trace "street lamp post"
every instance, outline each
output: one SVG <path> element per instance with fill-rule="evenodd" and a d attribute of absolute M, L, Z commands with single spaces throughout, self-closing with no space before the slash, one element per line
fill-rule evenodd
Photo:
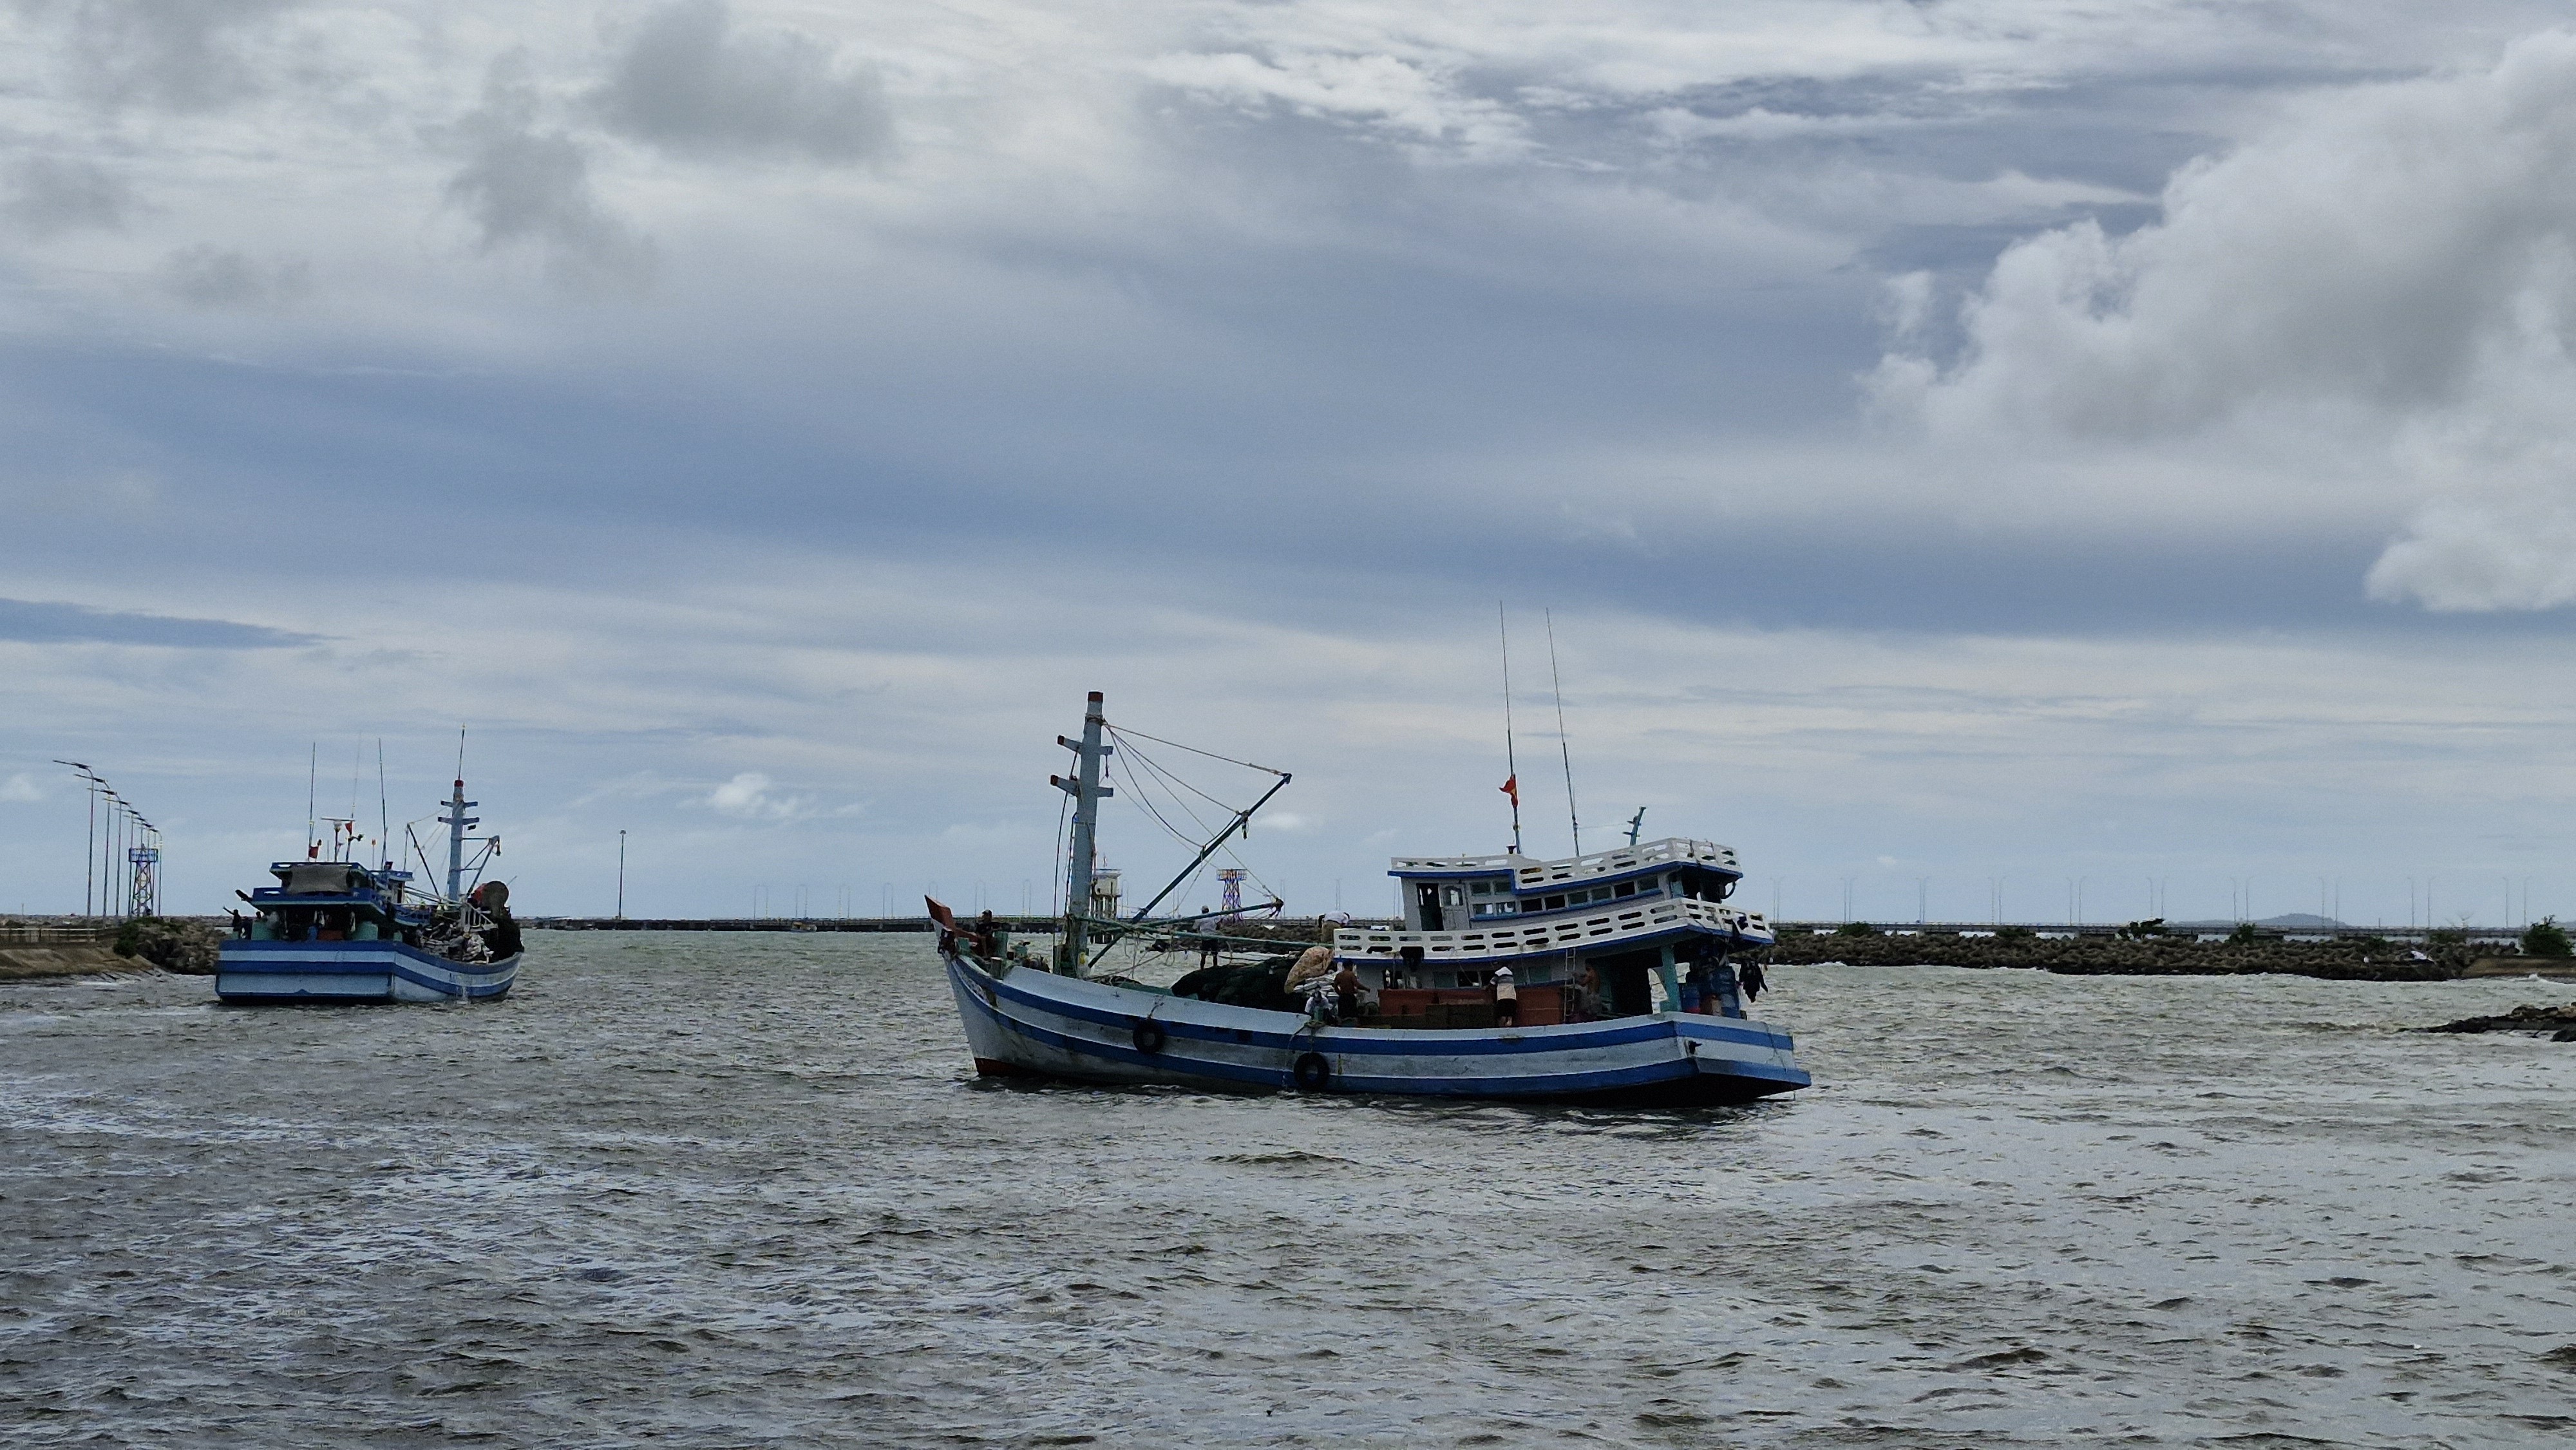
<path fill-rule="evenodd" d="M 616 899 L 616 917 L 620 920 L 624 920 L 623 905 L 623 884 L 624 878 L 627 830 L 621 828 L 618 833 L 619 843 L 618 869 Z"/>
<path fill-rule="evenodd" d="M 97 792 L 101 782 L 85 763 L 57 759 L 52 762 L 73 768 L 85 782 L 88 810 L 88 823 L 85 850 L 84 895 L 83 916 L 93 915 L 91 904 L 96 881 Z"/>

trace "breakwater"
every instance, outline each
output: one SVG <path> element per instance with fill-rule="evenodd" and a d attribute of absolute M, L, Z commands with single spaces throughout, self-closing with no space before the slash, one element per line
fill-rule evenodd
<path fill-rule="evenodd" d="M 2001 969 L 2032 969 L 2071 975 L 2213 975 L 2279 974 L 2338 980 L 2399 981 L 2446 980 L 2462 976 L 2476 961 L 2497 959 L 2495 943 L 2435 938 L 2422 945 L 2358 935 L 2319 940 L 2204 941 L 2183 935 L 2145 938 L 1872 933 L 1856 935 L 1787 931 L 1782 933 L 1771 959 L 1784 964 L 1921 965 Z"/>

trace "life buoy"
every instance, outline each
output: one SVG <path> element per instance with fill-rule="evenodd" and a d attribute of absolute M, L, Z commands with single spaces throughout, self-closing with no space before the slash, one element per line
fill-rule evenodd
<path fill-rule="evenodd" d="M 1167 1036 L 1164 1026 L 1150 1017 L 1137 1022 L 1132 1033 L 1132 1040 L 1137 1051 L 1147 1054 L 1159 1053 L 1167 1045 Z"/>
<path fill-rule="evenodd" d="M 1296 1086 L 1303 1091 L 1321 1091 L 1331 1082 L 1332 1070 L 1328 1061 L 1321 1053 L 1309 1052 L 1297 1058 L 1293 1066 L 1292 1075 Z"/>

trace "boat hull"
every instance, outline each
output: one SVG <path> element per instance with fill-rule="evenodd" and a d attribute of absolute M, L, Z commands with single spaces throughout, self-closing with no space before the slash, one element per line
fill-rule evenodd
<path fill-rule="evenodd" d="M 220 1000 L 239 1003 L 432 1002 L 499 999 L 510 991 L 521 960 L 519 953 L 493 963 L 459 963 L 396 941 L 260 941 L 235 939 L 222 943 L 215 986 Z"/>
<path fill-rule="evenodd" d="M 1096 1083 L 1162 1084 L 1228 1091 L 1294 1090 L 1432 1097 L 1686 1105 L 1742 1103 L 1805 1087 L 1812 1079 L 1796 1064 L 1789 1034 L 1749 1020 L 1674 1013 L 1519 1029 L 1432 1030 L 1318 1026 L 1296 1014 L 1211 1003 L 1020 969 L 996 975 L 969 958 L 948 957 L 947 971 L 979 1072 L 997 1076 L 1034 1076 Z"/>

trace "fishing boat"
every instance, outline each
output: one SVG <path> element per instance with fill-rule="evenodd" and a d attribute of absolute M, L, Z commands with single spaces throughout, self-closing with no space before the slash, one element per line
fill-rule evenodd
<path fill-rule="evenodd" d="M 478 824 L 460 775 L 438 819 L 449 828 L 445 892 L 412 890 L 413 874 L 388 860 L 375 867 L 347 859 L 358 840 L 354 823 L 334 819 L 328 848 L 309 834 L 306 858 L 271 865 L 278 884 L 236 893 L 252 910 L 234 913 L 235 933 L 220 945 L 216 989 L 220 1001 L 241 1003 L 428 1002 L 496 1000 L 510 992 L 523 956 L 520 930 L 510 916 L 506 884 L 480 878 L 500 849 L 500 837 L 467 835 Z"/>
<path fill-rule="evenodd" d="M 1740 960 L 1774 943 L 1765 919 L 1727 904 L 1741 874 L 1733 851 L 1701 840 L 1660 839 L 1552 861 L 1509 853 L 1395 858 L 1390 873 L 1401 883 L 1404 918 L 1385 927 L 1349 927 L 1294 956 L 1196 970 L 1163 987 L 1139 979 L 1136 965 L 1177 947 L 1207 961 L 1226 947 L 1277 950 L 1278 942 L 1229 939 L 1217 914 L 1152 914 L 1289 780 L 1285 771 L 1263 797 L 1222 824 L 1176 880 L 1134 914 L 1120 914 L 1114 876 L 1099 869 L 1099 803 L 1116 792 L 1102 781 L 1103 763 L 1141 737 L 1109 726 L 1098 692 L 1090 694 L 1080 739 L 1058 737 L 1075 755 L 1075 773 L 1052 781 L 1073 799 L 1063 911 L 1051 952 L 1013 941 L 992 919 L 961 921 L 941 902 L 927 902 L 978 1073 L 1207 1089 L 1681 1105 L 1742 1103 L 1808 1086 L 1789 1034 L 1746 1015 Z"/>

